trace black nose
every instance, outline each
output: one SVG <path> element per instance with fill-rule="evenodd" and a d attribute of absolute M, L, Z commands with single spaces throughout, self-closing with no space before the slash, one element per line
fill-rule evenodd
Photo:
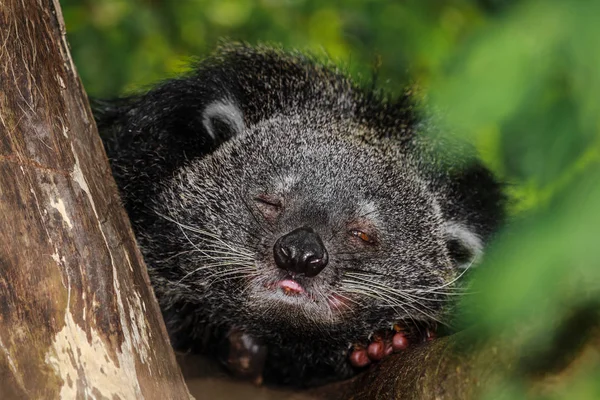
<path fill-rule="evenodd" d="M 306 227 L 301 227 L 279 238 L 274 246 L 274 259 L 278 267 L 296 273 L 301 273 L 308 277 L 313 277 L 322 271 L 328 262 L 328 253 L 319 235 L 310 228 Z"/>

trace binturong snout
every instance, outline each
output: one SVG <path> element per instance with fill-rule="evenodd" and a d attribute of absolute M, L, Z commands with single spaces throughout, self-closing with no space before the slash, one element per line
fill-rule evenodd
<path fill-rule="evenodd" d="M 328 262 L 328 253 L 319 235 L 310 227 L 300 227 L 279 238 L 276 242 L 273 249 L 275 262 L 278 267 L 296 274 L 303 274 L 308 277 L 314 277 L 324 269 Z"/>

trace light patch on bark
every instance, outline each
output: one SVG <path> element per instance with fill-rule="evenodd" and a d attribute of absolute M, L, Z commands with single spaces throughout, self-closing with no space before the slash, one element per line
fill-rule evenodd
<path fill-rule="evenodd" d="M 85 290 L 82 294 L 82 304 L 83 302 L 82 317 L 82 318 L 85 323 L 87 316 L 87 305 L 85 299 L 86 301 L 86 294 Z"/>
<path fill-rule="evenodd" d="M 70 229 L 72 229 L 72 224 L 70 219 L 66 211 L 66 209 L 63 200 L 59 198 L 55 201 L 56 200 L 51 200 L 50 205 L 59 212 L 63 219 L 67 224 Z"/>
<path fill-rule="evenodd" d="M 134 300 L 134 304 L 128 303 L 129 307 L 129 319 L 125 313 L 124 304 L 121 296 L 120 283 L 117 275 L 117 271 L 113 262 L 113 283 L 117 299 L 117 303 L 119 311 L 119 317 L 123 331 L 124 341 L 122 348 L 125 347 L 133 355 L 136 351 L 139 356 L 142 363 L 146 363 L 148 358 L 149 340 L 149 334 L 146 328 L 147 324 L 144 312 L 145 307 L 138 292 L 134 291 L 130 293 Z M 125 258 L 129 263 L 129 257 L 125 251 Z M 148 371 L 152 374 L 151 370 Z"/>
<path fill-rule="evenodd" d="M 133 355 L 137 352 L 141 362 L 145 364 L 148 360 L 149 338 L 146 326 L 147 324 L 143 310 L 141 299 L 137 292 L 130 293 L 134 298 L 134 304 L 128 303 L 129 307 L 129 316 L 126 315 L 123 301 L 121 294 L 119 279 L 117 277 L 117 271 L 113 264 L 113 283 L 117 299 L 117 305 L 119 310 L 119 314 L 124 340 L 121 348 L 126 350 L 129 354 Z M 135 363 L 130 366 L 135 370 Z M 152 374 L 151 370 L 148 371 Z"/>
<path fill-rule="evenodd" d="M 133 272 L 133 268 L 128 254 L 127 252 L 124 253 L 128 266 L 129 270 L 132 272 Z"/>
<path fill-rule="evenodd" d="M 79 159 L 78 159 L 76 151 L 72 143 L 71 145 L 71 149 L 75 159 L 75 163 L 73 169 L 73 171 L 71 175 L 74 181 L 78 183 L 81 189 L 85 192 L 89 199 L 94 212 L 95 216 L 98 217 L 97 210 L 96 212 L 95 204 L 92 197 L 88 186 L 84 176 L 80 167 Z"/>
<path fill-rule="evenodd" d="M 143 364 L 147 362 L 148 354 L 147 350 L 149 347 L 148 343 L 150 338 L 152 337 L 151 332 L 147 330 L 147 321 L 145 320 L 146 306 L 140 295 L 136 290 L 131 294 L 133 295 L 134 305 L 129 304 L 129 315 L 131 323 L 133 340 L 137 347 L 140 358 Z M 134 271 L 127 252 L 123 252 L 130 270 Z M 119 283 L 115 278 L 115 282 Z M 149 370 L 151 375 L 153 373 Z"/>
<path fill-rule="evenodd" d="M 109 255 L 113 274 L 113 285 L 117 298 L 116 299 L 123 336 L 120 351 L 117 351 L 118 365 L 111 360 L 98 332 L 91 328 L 91 342 L 88 341 L 84 330 L 76 324 L 69 309 L 71 290 L 70 283 L 68 286 L 69 298 L 65 315 L 65 326 L 54 338 L 53 344 L 46 355 L 46 362 L 51 365 L 64 382 L 61 391 L 61 398 L 74 398 L 77 393 L 77 385 L 68 385 L 74 381 L 84 381 L 85 394 L 90 395 L 94 387 L 109 398 L 119 397 L 125 399 L 142 397 L 136 371 L 136 353 L 143 364 L 148 363 L 149 343 L 149 334 L 147 330 L 144 312 L 145 306 L 137 292 L 131 291 L 133 302 L 128 304 L 129 314 L 125 310 L 124 300 L 121 295 L 120 284 L 112 249 L 105 234 L 90 190 L 82 171 L 75 149 L 71 146 L 75 161 L 71 176 L 88 198 Z M 99 363 L 97 368 L 90 368 L 89 364 Z M 101 364 L 104 372 L 100 372 Z"/>
<path fill-rule="evenodd" d="M 106 398 L 136 399 L 142 398 L 141 390 L 135 374 L 135 365 L 131 369 L 133 358 L 130 352 L 117 352 L 119 365 L 113 362 L 101 337 L 100 333 L 91 328 L 91 342 L 88 341 L 86 333 L 75 321 L 68 307 L 65 316 L 65 327 L 55 335 L 52 345 L 45 356 L 45 362 L 53 368 L 63 381 L 60 393 L 60 399 L 91 398 L 96 398 L 93 392 L 94 388 Z M 84 391 L 78 394 L 78 388 Z"/>
<path fill-rule="evenodd" d="M 59 264 L 61 261 L 60 255 L 56 252 L 51 255 L 51 256 L 56 263 Z"/>
<path fill-rule="evenodd" d="M 66 89 L 66 86 L 64 81 L 60 75 L 58 74 L 56 74 L 56 78 L 58 83 L 61 88 L 62 89 Z"/>

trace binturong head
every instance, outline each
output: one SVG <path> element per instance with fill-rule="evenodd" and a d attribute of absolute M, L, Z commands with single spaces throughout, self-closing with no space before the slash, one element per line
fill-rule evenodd
<path fill-rule="evenodd" d="M 504 198 L 499 184 L 474 156 L 459 154 L 460 163 L 453 163 L 455 145 L 447 145 L 440 132 L 417 113 L 409 94 L 393 99 L 356 85 L 342 73 L 302 55 L 263 47 L 253 48 L 242 46 L 226 46 L 200 64 L 192 75 L 164 83 L 149 92 L 95 112 L 115 174 L 147 262 L 154 287 L 172 337 L 204 340 L 206 327 L 235 328 L 274 343 L 326 340 L 344 344 L 396 322 L 431 323 L 442 321 L 448 298 L 466 267 L 471 266 L 502 219 Z"/>
<path fill-rule="evenodd" d="M 443 289 L 460 271 L 449 250 L 448 241 L 461 238 L 451 232 L 443 214 L 439 196 L 431 190 L 409 155 L 381 140 L 375 147 L 360 138 L 370 133 L 355 123 L 308 113 L 301 115 L 278 115 L 235 133 L 230 140 L 206 157 L 190 161 L 165 185 L 156 204 L 164 218 L 160 229 L 169 243 L 159 243 L 163 251 L 168 247 L 174 255 L 169 264 L 167 285 L 191 302 L 216 309 L 238 328 L 268 337 L 280 335 L 305 337 L 332 332 L 350 333 L 371 326 L 406 320 L 433 322 L 441 318 Z M 475 240 L 476 236 L 464 230 L 463 234 Z M 237 114 L 230 111 L 221 118 Z M 462 240 L 463 247 L 472 245 Z"/>

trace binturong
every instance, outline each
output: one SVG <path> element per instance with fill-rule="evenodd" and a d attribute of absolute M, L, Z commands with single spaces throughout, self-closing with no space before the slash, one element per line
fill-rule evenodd
<path fill-rule="evenodd" d="M 125 205 L 132 222 L 175 350 L 200 352 L 222 359 L 233 373 L 260 382 L 306 386 L 347 378 L 386 356 L 435 337 L 436 328 L 447 322 L 451 305 L 464 284 L 467 269 L 475 264 L 505 216 L 502 187 L 469 147 L 442 131 L 409 91 L 397 98 L 357 84 L 335 67 L 298 52 L 288 52 L 272 47 L 225 44 L 183 77 L 165 81 L 143 94 L 96 104 L 95 115 Z"/>

